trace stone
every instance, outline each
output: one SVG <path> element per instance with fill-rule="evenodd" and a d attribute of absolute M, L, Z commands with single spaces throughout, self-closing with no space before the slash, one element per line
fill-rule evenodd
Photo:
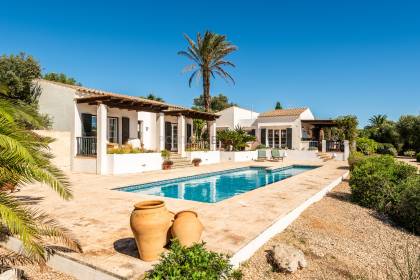
<path fill-rule="evenodd" d="M 271 253 L 271 258 L 273 263 L 280 271 L 293 273 L 299 268 L 303 268 L 307 267 L 307 263 L 302 251 L 294 247 L 287 244 L 279 244 L 272 247 Z"/>
<path fill-rule="evenodd" d="M 0 280 L 18 280 L 22 279 L 23 271 L 19 269 L 10 269 L 0 274 Z"/>

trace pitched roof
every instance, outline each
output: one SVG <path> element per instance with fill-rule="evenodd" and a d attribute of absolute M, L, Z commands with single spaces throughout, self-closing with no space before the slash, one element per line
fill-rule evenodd
<path fill-rule="evenodd" d="M 289 116 L 298 116 L 306 110 L 308 109 L 306 108 L 290 108 L 288 109 L 279 109 L 262 113 L 258 116 L 261 117 L 270 117 Z"/>
<path fill-rule="evenodd" d="M 44 79 L 37 79 L 39 80 L 69 88 L 73 89 L 85 96 L 76 98 L 78 103 L 84 103 L 98 101 L 107 99 L 116 100 L 120 103 L 125 102 L 129 103 L 132 105 L 123 104 L 119 104 L 118 107 L 125 106 L 136 108 L 134 105 L 143 109 L 144 109 L 144 106 L 150 106 L 155 111 L 164 112 L 172 115 L 179 114 L 183 114 L 187 116 L 201 117 L 205 119 L 213 120 L 219 117 L 219 115 L 214 113 L 197 111 L 186 107 L 170 104 L 141 97 L 127 95 L 116 93 L 95 89 L 74 85 L 65 84 L 60 82 L 46 80 Z M 132 100 L 132 103 L 128 102 Z"/>

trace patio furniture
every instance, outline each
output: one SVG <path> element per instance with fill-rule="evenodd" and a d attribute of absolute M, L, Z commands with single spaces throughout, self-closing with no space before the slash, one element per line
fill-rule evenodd
<path fill-rule="evenodd" d="M 267 160 L 266 150 L 262 149 L 261 149 L 257 151 L 258 155 L 257 157 L 257 161 L 263 161 Z"/>
<path fill-rule="evenodd" d="M 283 152 L 283 153 L 281 153 L 279 152 L 281 151 L 277 149 L 272 149 L 271 152 L 271 157 L 273 161 L 279 161 L 281 158 L 282 162 L 283 160 L 284 155 L 284 151 L 282 151 L 281 152 Z"/>

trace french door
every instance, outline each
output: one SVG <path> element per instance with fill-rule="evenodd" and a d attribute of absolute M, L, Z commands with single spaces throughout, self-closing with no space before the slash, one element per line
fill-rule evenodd
<path fill-rule="evenodd" d="M 108 142 L 113 143 L 118 143 L 118 118 L 116 117 L 108 117 L 107 120 L 107 134 Z"/>
<path fill-rule="evenodd" d="M 177 123 L 175 123 L 165 122 L 165 149 L 171 151 L 177 151 L 178 147 L 178 127 Z"/>
<path fill-rule="evenodd" d="M 267 139 L 268 147 L 273 148 L 285 148 L 289 146 L 288 143 L 288 139 L 287 130 L 285 129 L 267 129 Z"/>

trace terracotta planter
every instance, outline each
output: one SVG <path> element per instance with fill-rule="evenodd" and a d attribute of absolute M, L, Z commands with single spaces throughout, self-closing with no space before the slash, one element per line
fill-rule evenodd
<path fill-rule="evenodd" d="M 158 259 L 160 255 L 164 250 L 167 240 L 168 231 L 171 225 L 172 216 L 167 209 L 163 201 L 155 200 L 151 200 L 147 201 L 143 201 L 135 204 L 130 219 L 130 225 L 134 235 L 141 260 L 150 261 Z"/>
<path fill-rule="evenodd" d="M 193 211 L 187 210 L 179 212 L 175 215 L 175 219 L 173 223 L 171 231 L 173 237 L 178 239 L 181 245 L 189 247 L 195 243 L 199 242 L 202 232 L 204 228 L 200 221 L 199 221 L 197 213 Z"/>
<path fill-rule="evenodd" d="M 198 167 L 200 163 L 199 162 L 195 162 L 193 163 L 195 167 Z"/>

